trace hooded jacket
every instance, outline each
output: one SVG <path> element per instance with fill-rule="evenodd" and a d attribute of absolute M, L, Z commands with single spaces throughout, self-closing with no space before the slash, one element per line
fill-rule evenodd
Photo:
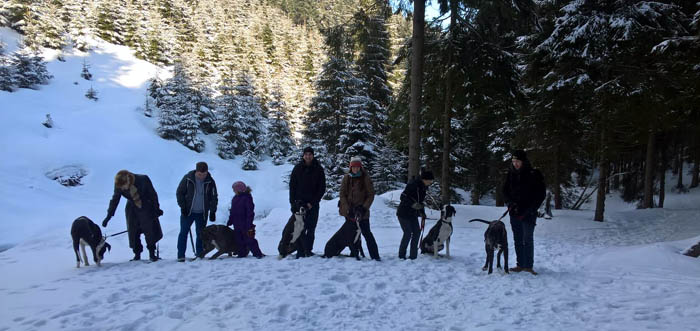
<path fill-rule="evenodd" d="M 351 207 L 359 206 L 363 206 L 367 212 L 359 218 L 363 220 L 371 218 L 369 209 L 373 202 L 375 193 L 371 179 L 365 168 L 361 168 L 361 175 L 357 177 L 353 177 L 349 174 L 345 174 L 341 182 L 339 202 L 339 214 L 348 218 Z"/>
<path fill-rule="evenodd" d="M 193 170 L 184 175 L 177 188 L 176 193 L 177 202 L 184 215 L 190 215 L 195 193 L 196 183 L 195 170 Z M 218 195 L 215 182 L 209 172 L 204 180 L 204 218 L 206 223 L 210 214 L 216 213 L 218 202 Z"/>
<path fill-rule="evenodd" d="M 290 177 L 289 190 L 289 199 L 290 205 L 294 206 L 297 201 L 310 203 L 317 206 L 325 193 L 326 187 L 325 175 L 324 170 L 320 163 L 314 158 L 308 166 L 303 159 L 293 169 Z"/>

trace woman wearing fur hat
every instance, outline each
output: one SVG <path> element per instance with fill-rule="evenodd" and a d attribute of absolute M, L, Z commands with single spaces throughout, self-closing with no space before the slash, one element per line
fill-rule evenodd
<path fill-rule="evenodd" d="M 434 177 L 431 171 L 422 171 L 419 178 L 408 184 L 400 196 L 400 203 L 397 211 L 397 215 L 403 234 L 400 244 L 398 254 L 400 259 L 406 259 L 406 251 L 410 241 L 410 252 L 409 259 L 417 259 L 418 246 L 420 238 L 421 226 L 418 221 L 418 217 L 421 216 L 422 220 L 421 224 L 424 224 L 426 217 L 424 207 L 424 202 L 426 195 L 427 187 L 432 184 Z"/>
<path fill-rule="evenodd" d="M 230 213 L 227 226 L 233 225 L 237 243 L 239 248 L 238 257 L 246 257 L 251 250 L 255 258 L 261 258 L 265 256 L 261 251 L 259 247 L 258 242 L 255 238 L 255 225 L 253 224 L 254 214 L 254 205 L 250 187 L 241 181 L 236 181 L 232 186 L 235 195 L 232 199 Z"/>
<path fill-rule="evenodd" d="M 368 247 L 370 257 L 375 260 L 380 261 L 377 244 L 375 239 L 370 229 L 369 216 L 370 218 L 370 207 L 374 199 L 375 192 L 369 175 L 363 167 L 360 157 L 353 157 L 350 162 L 350 170 L 348 174 L 345 174 L 342 180 L 340 189 L 339 210 L 340 215 L 346 217 L 346 221 L 350 221 L 351 217 L 359 219 L 359 225 Z M 354 215 L 358 213 L 361 215 Z"/>
<path fill-rule="evenodd" d="M 117 207 L 122 196 L 128 200 L 125 209 L 129 241 L 129 245 L 135 254 L 133 260 L 140 260 L 140 255 L 143 250 L 140 238 L 140 234 L 144 234 L 151 261 L 157 261 L 156 251 L 156 244 L 163 236 L 161 227 L 158 218 L 163 212 L 159 207 L 158 196 L 148 176 L 138 174 L 134 174 L 126 170 L 120 170 L 115 176 L 113 197 L 112 196 L 107 213 L 107 217 L 102 221 L 102 226 L 106 227 L 109 221 L 114 215 Z"/>

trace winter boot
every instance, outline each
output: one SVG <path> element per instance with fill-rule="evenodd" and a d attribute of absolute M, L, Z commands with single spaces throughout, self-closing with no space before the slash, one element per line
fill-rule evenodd
<path fill-rule="evenodd" d="M 137 261 L 141 260 L 140 253 L 141 252 L 136 252 L 134 256 L 131 261 Z"/>
<path fill-rule="evenodd" d="M 149 260 L 153 262 L 157 261 L 158 259 L 158 257 L 157 257 L 154 249 L 150 249 L 152 250 L 149 250 Z"/>
<path fill-rule="evenodd" d="M 524 270 L 526 269 L 519 266 L 515 266 L 517 267 L 510 268 L 509 271 L 511 272 L 515 272 L 518 273 L 516 272 L 526 271 Z"/>

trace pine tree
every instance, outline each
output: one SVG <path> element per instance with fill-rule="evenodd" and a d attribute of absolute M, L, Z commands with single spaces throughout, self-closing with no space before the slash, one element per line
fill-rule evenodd
<path fill-rule="evenodd" d="M 15 75 L 14 72 L 14 68 L 11 63 L 10 59 L 4 54 L 5 50 L 4 45 L 0 40 L 0 91 L 5 91 L 12 92 L 14 89 L 15 83 L 13 79 Z"/>
<path fill-rule="evenodd" d="M 96 102 L 97 100 L 98 102 L 97 92 L 92 86 L 86 91 L 85 96 L 85 97 Z"/>
<path fill-rule="evenodd" d="M 276 165 L 281 165 L 291 153 L 294 146 L 291 136 L 291 132 L 289 128 L 285 104 L 279 91 L 275 89 L 272 94 L 272 99 L 267 105 L 269 120 L 268 136 L 265 141 L 268 147 L 268 152 L 272 158 L 272 162 Z"/>
<path fill-rule="evenodd" d="M 46 64 L 40 56 L 32 52 L 26 47 L 25 47 L 13 53 L 10 62 L 13 67 L 14 67 L 12 81 L 17 87 L 35 89 L 37 84 L 38 85 L 48 84 L 48 82 L 53 76 L 49 74 L 46 68 Z"/>
<path fill-rule="evenodd" d="M 218 155 L 224 159 L 233 159 L 237 153 L 241 148 L 239 147 L 242 143 L 239 138 L 238 133 L 241 129 L 241 121 L 235 93 L 234 83 L 231 73 L 226 77 L 224 77 L 218 89 L 220 94 L 215 100 L 217 119 L 217 127 L 219 136 L 217 140 L 217 145 Z"/>
<path fill-rule="evenodd" d="M 254 151 L 250 150 L 246 150 L 243 154 L 243 158 L 242 167 L 243 170 L 256 170 L 258 169 L 257 156 L 256 156 Z"/>
<path fill-rule="evenodd" d="M 86 80 L 90 80 L 92 79 L 92 75 L 89 71 L 89 64 L 88 64 L 86 59 L 84 59 L 83 62 L 82 66 L 82 70 L 80 76 Z"/>
<path fill-rule="evenodd" d="M 200 152 L 204 149 L 204 141 L 198 136 L 199 130 L 198 114 L 195 108 L 194 93 L 190 80 L 181 62 L 176 62 L 173 70 L 174 74 L 172 78 L 165 83 L 163 87 L 164 92 L 163 101 L 159 107 L 161 111 L 159 119 L 159 124 L 158 131 L 161 137 L 168 139 L 175 139 L 190 149 Z"/>
<path fill-rule="evenodd" d="M 42 122 L 42 126 L 43 125 L 48 128 L 53 128 L 54 124 L 54 123 L 50 115 L 51 114 L 46 114 L 46 117 L 44 122 Z"/>

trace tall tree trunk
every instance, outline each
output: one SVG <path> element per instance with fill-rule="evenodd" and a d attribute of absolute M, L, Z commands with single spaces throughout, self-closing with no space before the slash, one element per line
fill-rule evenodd
<path fill-rule="evenodd" d="M 444 101 L 443 126 L 443 140 L 442 163 L 441 197 L 442 203 L 446 204 L 450 202 L 450 185 L 451 187 L 450 174 L 451 170 L 450 163 L 451 144 L 450 140 L 451 132 L 452 104 L 452 58 L 453 56 L 451 47 L 448 47 L 448 56 L 445 75 L 445 94 Z M 450 46 L 455 35 L 458 12 L 458 4 L 456 0 L 450 0 L 451 17 L 450 28 L 448 43 Z"/>
<path fill-rule="evenodd" d="M 620 177 L 622 176 L 614 176 L 612 180 L 612 186 L 614 190 L 619 190 L 620 184 Z M 624 161 L 620 160 L 619 161 L 615 163 L 615 165 L 614 169 L 615 169 L 614 173 L 619 173 L 624 172 L 623 166 L 623 162 Z"/>
<path fill-rule="evenodd" d="M 698 187 L 699 183 L 700 171 L 700 151 L 696 150 L 694 153 L 694 166 L 692 172 L 692 178 L 690 186 L 690 188 L 693 188 Z"/>
<path fill-rule="evenodd" d="M 599 169 L 599 174 L 598 187 L 594 220 L 600 222 L 604 221 L 605 198 L 606 196 L 604 187 L 606 183 L 607 179 L 608 170 L 609 162 L 607 159 L 606 144 L 606 138 L 605 131 L 604 127 L 601 131 L 601 147 Z"/>
<path fill-rule="evenodd" d="M 561 184 L 559 178 L 560 177 L 559 172 L 559 168 L 560 150 L 558 144 L 555 148 L 554 165 L 554 171 L 552 183 L 552 187 L 554 195 L 554 208 L 558 210 L 562 209 L 562 200 Z"/>
<path fill-rule="evenodd" d="M 682 150 L 683 152 L 683 148 L 679 148 L 678 155 L 677 154 L 678 160 L 678 179 L 676 187 L 679 191 L 683 189 L 683 155 Z"/>
<path fill-rule="evenodd" d="M 660 167 L 658 175 L 659 175 L 659 198 L 658 207 L 663 209 L 665 198 L 665 173 L 667 168 L 668 162 L 667 163 L 666 142 L 665 137 L 661 140 L 659 148 L 660 152 Z"/>
<path fill-rule="evenodd" d="M 500 176 L 500 180 L 498 181 L 498 185 L 495 190 L 495 202 L 497 207 L 501 207 L 505 205 L 504 197 L 502 189 L 504 182 L 503 183 L 504 178 L 504 174 L 498 174 L 502 176 Z"/>
<path fill-rule="evenodd" d="M 411 90 L 409 120 L 409 164 L 408 175 L 409 181 L 418 175 L 420 166 L 419 145 L 420 136 L 419 125 L 419 113 L 422 106 L 422 93 L 423 71 L 423 59 L 425 12 L 425 0 L 414 0 L 412 44 L 411 85 Z"/>
<path fill-rule="evenodd" d="M 646 154 L 645 166 L 644 189 L 644 197 L 642 207 L 644 209 L 653 208 L 653 202 L 654 172 L 654 162 L 656 134 L 653 129 L 649 131 Z"/>

